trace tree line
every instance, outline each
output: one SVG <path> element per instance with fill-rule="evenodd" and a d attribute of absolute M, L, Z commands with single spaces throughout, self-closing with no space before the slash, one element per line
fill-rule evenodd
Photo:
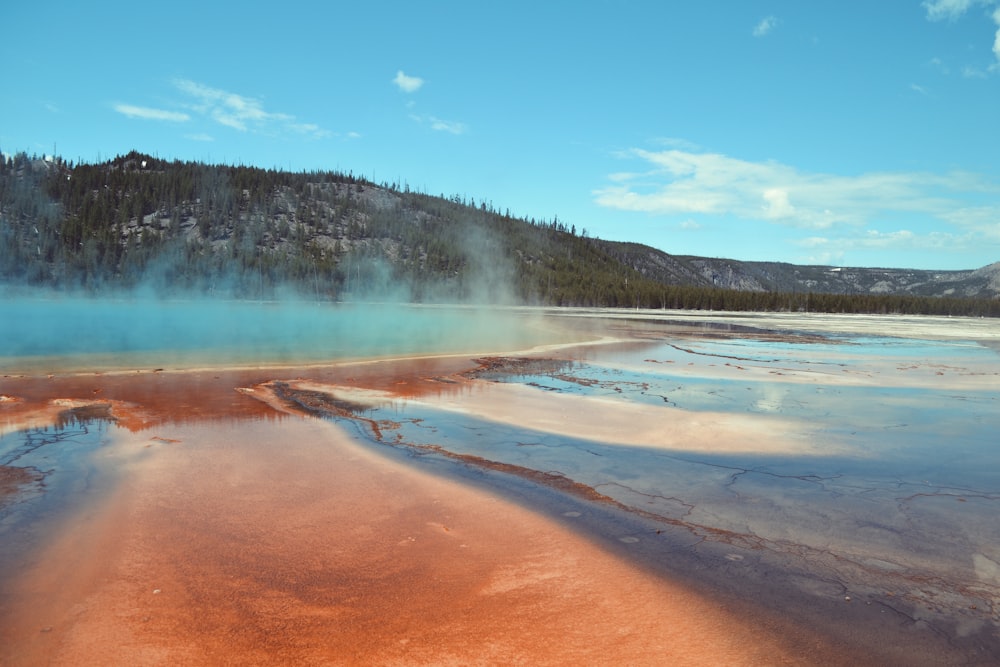
<path fill-rule="evenodd" d="M 53 288 L 130 289 L 142 285 L 163 293 L 196 291 L 242 298 L 272 298 L 288 287 L 322 300 L 384 295 L 417 301 L 447 300 L 512 301 L 539 305 L 720 310 L 882 313 L 1000 316 L 999 300 L 860 294 L 847 295 L 726 290 L 650 279 L 613 255 L 603 244 L 557 219 L 547 221 L 513 216 L 487 202 L 418 193 L 396 183 L 377 184 L 348 172 L 300 172 L 163 160 L 133 151 L 100 164 L 78 164 L 20 153 L 0 158 L 0 281 Z"/>

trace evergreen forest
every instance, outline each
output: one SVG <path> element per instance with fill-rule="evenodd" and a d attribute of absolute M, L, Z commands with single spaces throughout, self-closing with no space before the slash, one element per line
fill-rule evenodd
<path fill-rule="evenodd" d="M 795 311 L 1000 316 L 1000 298 L 983 288 L 962 296 L 900 291 L 876 294 L 869 290 L 813 291 L 809 283 L 791 279 L 792 265 L 767 265 L 778 289 L 746 279 L 748 268 L 730 260 L 726 265 L 741 277 L 721 285 L 697 258 L 676 257 L 644 246 L 603 241 L 560 221 L 515 217 L 486 201 L 416 192 L 398 183 L 374 183 L 349 172 L 303 172 L 163 160 L 134 151 L 97 164 L 78 164 L 20 153 L 0 156 L 0 284 L 105 293 L 141 289 L 168 296 L 196 293 L 248 299 L 273 299 L 290 291 L 319 300 L 390 299 L 423 302 L 525 303 L 534 305 L 747 311 Z"/>

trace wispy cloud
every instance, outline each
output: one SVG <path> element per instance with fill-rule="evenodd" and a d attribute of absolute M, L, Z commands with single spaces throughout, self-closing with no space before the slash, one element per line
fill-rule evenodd
<path fill-rule="evenodd" d="M 777 26 L 778 20 L 775 16 L 767 16 L 759 21 L 753 29 L 752 34 L 756 37 L 762 37 L 768 34 Z"/>
<path fill-rule="evenodd" d="M 287 131 L 318 138 L 328 137 L 332 133 L 315 124 L 299 122 L 293 115 L 287 113 L 267 111 L 259 99 L 208 86 L 188 79 L 174 79 L 173 84 L 176 89 L 187 96 L 186 107 L 193 112 L 206 117 L 222 125 L 241 132 L 268 132 Z"/>
<path fill-rule="evenodd" d="M 946 75 L 950 73 L 950 69 L 940 58 L 934 57 L 929 61 L 929 65 L 930 65 L 939 72 Z"/>
<path fill-rule="evenodd" d="M 431 115 L 420 114 L 412 112 L 409 115 L 411 119 L 419 124 L 428 125 L 432 130 L 457 135 L 464 134 L 467 130 L 467 126 L 462 122 L 447 120 Z M 407 75 L 400 69 L 392 81 L 402 92 L 409 93 L 417 92 L 425 83 L 423 78 Z M 406 102 L 406 108 L 413 110 L 416 106 L 412 99 Z"/>
<path fill-rule="evenodd" d="M 455 121 L 449 121 L 430 116 L 428 119 L 432 128 L 437 131 L 444 131 L 453 134 L 459 135 L 465 133 L 467 129 L 466 125 L 463 123 Z"/>
<path fill-rule="evenodd" d="M 432 115 L 426 115 L 410 114 L 410 118 L 418 123 L 427 125 L 432 129 L 436 131 L 441 131 L 457 135 L 463 134 L 468 130 L 467 125 L 461 122 L 444 120 Z"/>
<path fill-rule="evenodd" d="M 186 113 L 147 107 L 138 106 L 127 104 L 115 104 L 114 110 L 128 117 L 148 120 L 178 122 L 185 122 L 190 120 L 190 116 Z"/>
<path fill-rule="evenodd" d="M 420 89 L 424 85 L 424 81 L 421 77 L 408 76 L 400 69 L 392 81 L 401 91 L 408 93 L 413 93 Z"/>
<path fill-rule="evenodd" d="M 981 68 L 967 65 L 962 68 L 962 77 L 968 79 L 985 79 L 989 77 L 989 68 L 985 70 Z"/>
<path fill-rule="evenodd" d="M 945 212 L 940 216 L 950 223 L 973 234 L 996 243 L 1000 243 L 1000 205 L 968 205 L 966 206 L 959 206 Z"/>
<path fill-rule="evenodd" d="M 1000 0 L 925 0 L 922 5 L 926 11 L 927 19 L 933 21 L 939 21 L 943 20 L 954 21 L 958 19 L 975 6 L 989 10 L 989 15 L 996 27 L 993 44 L 990 46 L 995 60 L 987 68 L 988 72 L 1000 72 Z M 962 73 L 968 78 L 978 78 L 987 75 L 982 69 L 972 66 L 967 66 Z"/>
<path fill-rule="evenodd" d="M 992 19 L 997 26 L 997 30 L 994 36 L 993 53 L 998 62 L 1000 62 L 1000 6 L 992 13 Z"/>
<path fill-rule="evenodd" d="M 610 208 L 670 216 L 701 215 L 755 221 L 805 229 L 863 228 L 883 216 L 899 214 L 936 219 L 938 223 L 961 226 L 983 234 L 990 223 L 990 211 L 970 208 L 981 198 L 993 200 L 1000 194 L 1000 184 L 991 183 L 974 174 L 955 172 L 942 175 L 922 172 L 875 172 L 852 176 L 803 172 L 791 166 L 772 161 L 751 162 L 716 153 L 669 150 L 655 152 L 633 148 L 621 156 L 645 161 L 648 169 L 638 172 L 621 172 L 609 175 L 609 185 L 593 193 L 597 204 Z M 997 228 L 995 209 L 991 224 Z M 958 216 L 957 211 L 966 211 L 965 217 Z"/>
<path fill-rule="evenodd" d="M 958 234 L 937 231 L 920 234 L 908 229 L 901 229 L 887 232 L 876 230 L 860 230 L 853 233 L 833 237 L 815 236 L 793 241 L 793 244 L 807 251 L 802 261 L 819 264 L 841 263 L 845 257 L 852 256 L 859 251 L 875 251 L 882 255 L 892 252 L 931 251 L 942 253 L 946 251 L 961 251 L 976 243 L 976 238 L 972 233 Z"/>
<path fill-rule="evenodd" d="M 926 11 L 928 20 L 956 20 L 973 6 L 977 4 L 987 4 L 982 0 L 925 0 L 922 4 Z"/>
<path fill-rule="evenodd" d="M 651 140 L 651 143 L 658 146 L 662 146 L 666 148 L 677 149 L 690 152 L 698 152 L 703 148 L 696 143 L 683 138 L 675 137 L 662 137 Z"/>
<path fill-rule="evenodd" d="M 332 136 L 330 132 L 313 123 L 300 123 L 296 122 L 292 119 L 287 125 L 288 129 L 294 132 L 305 135 L 316 137 L 325 137 Z"/>
<path fill-rule="evenodd" d="M 193 110 L 201 114 L 206 115 L 222 125 L 241 131 L 247 131 L 250 124 L 261 125 L 269 121 L 286 121 L 290 119 L 289 115 L 266 112 L 259 100 L 212 87 L 186 79 L 178 79 L 173 82 L 177 89 L 194 100 L 190 105 Z"/>

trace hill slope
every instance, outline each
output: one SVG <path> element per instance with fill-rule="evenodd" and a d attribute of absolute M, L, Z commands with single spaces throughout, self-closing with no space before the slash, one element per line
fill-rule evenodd
<path fill-rule="evenodd" d="M 612 242 L 578 236 L 559 222 L 514 218 L 486 203 L 431 196 L 337 172 L 292 173 L 254 168 L 165 161 L 134 152 L 103 163 L 75 165 L 18 155 L 0 160 L 0 280 L 9 283 L 94 289 L 147 287 L 163 292 L 192 290 L 255 298 L 271 297 L 287 285 L 321 298 L 337 299 L 352 295 L 431 300 L 521 301 L 560 305 L 731 308 L 802 308 L 805 302 L 787 295 L 815 293 L 851 296 L 827 302 L 831 309 L 868 309 L 925 312 L 927 297 L 936 297 L 933 312 L 990 312 L 1000 291 L 1000 263 L 970 271 L 935 272 L 898 269 L 854 269 L 676 256 L 640 244 Z"/>
<path fill-rule="evenodd" d="M 600 242 L 617 258 L 646 276 L 659 281 L 692 284 L 739 290 L 825 293 L 830 294 L 848 294 L 938 296 L 992 298 L 1000 294 L 1000 262 L 977 269 L 960 271 L 937 271 L 912 269 L 841 267 L 813 265 L 798 265 L 774 262 L 754 262 L 691 256 L 673 255 L 637 244 Z"/>

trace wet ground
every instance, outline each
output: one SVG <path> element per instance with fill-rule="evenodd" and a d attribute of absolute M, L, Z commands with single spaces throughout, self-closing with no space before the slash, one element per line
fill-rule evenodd
<path fill-rule="evenodd" d="M 525 660 L 559 664 L 598 656 L 543 651 L 575 636 L 569 626 L 556 624 L 527 644 L 500 641 L 470 620 L 459 628 L 454 617 L 439 617 L 436 624 L 492 644 L 496 653 L 477 653 L 471 642 L 434 654 L 434 643 L 407 634 L 412 651 L 375 652 L 375 625 L 360 624 L 351 645 L 312 638 L 284 612 L 323 628 L 316 614 L 337 587 L 410 590 L 395 597 L 403 618 L 420 614 L 401 600 L 449 599 L 473 616 L 486 610 L 471 590 L 524 590 L 526 570 L 535 567 L 532 600 L 522 599 L 516 614 L 563 614 L 552 600 L 589 586 L 606 596 L 602 614 L 583 617 L 598 645 L 644 616 L 643 629 L 617 645 L 635 663 L 662 664 L 665 626 L 679 621 L 644 595 L 679 582 L 699 596 L 684 603 L 726 613 L 690 631 L 704 633 L 703 642 L 732 653 L 676 653 L 681 664 L 762 664 L 995 664 L 1000 658 L 1000 452 L 1000 362 L 997 327 L 975 321 L 711 318 L 576 312 L 548 315 L 544 331 L 570 328 L 577 343 L 524 352 L 375 363 L 169 373 L 154 370 L 93 374 L 5 376 L 2 384 L 6 433 L 0 440 L 0 552 L 8 604 L 1 609 L 9 640 L 58 662 L 89 645 L 82 637 L 95 621 L 68 623 L 79 630 L 58 636 L 59 625 L 38 615 L 37 628 L 12 623 L 26 599 L 18 578 L 43 561 L 72 506 L 107 503 L 133 509 L 125 548 L 117 542 L 114 581 L 136 576 L 136 562 L 150 563 L 151 528 L 201 546 L 202 564 L 172 574 L 187 596 L 174 599 L 173 623 L 182 623 L 185 609 L 220 608 L 236 615 L 233 590 L 219 597 L 199 590 L 197 579 L 223 569 L 259 594 L 262 583 L 246 581 L 247 571 L 271 569 L 232 544 L 266 544 L 273 556 L 308 561 L 332 544 L 305 537 L 325 517 L 353 535 L 396 534 L 434 525 L 438 535 L 450 534 L 449 519 L 433 518 L 435 501 L 457 498 L 455 488 L 404 508 L 385 482 L 336 495 L 328 485 L 352 488 L 344 459 L 369 461 L 372 476 L 411 474 L 457 486 L 481 515 L 464 514 L 464 529 L 485 539 L 509 533 L 506 562 L 487 548 L 448 594 L 401 581 L 441 577 L 441 570 L 400 571 L 384 545 L 367 542 L 374 560 L 309 565 L 295 577 L 295 599 L 312 598 L 311 616 L 286 600 L 252 614 L 278 615 L 301 641 L 290 655 L 308 662 L 438 663 Z M 601 558 L 606 571 L 631 572 L 631 588 L 603 589 L 601 570 L 566 588 L 565 571 L 551 565 L 561 543 L 553 535 L 576 542 L 565 554 Z M 250 623 L 244 642 L 218 642 L 226 622 L 198 634 L 202 663 L 217 650 L 267 660 L 264 621 Z M 149 624 L 148 600 L 116 601 L 134 653 L 161 665 L 132 624 Z M 215 479 L 270 508 L 259 526 L 241 524 L 239 507 L 211 488 Z M 285 548 L 273 543 L 277 515 L 301 524 Z M 540 562 L 522 549 L 548 534 L 551 548 Z M 115 496 L 141 478 L 160 490 Z M 418 562 L 449 562 L 442 542 Z M 497 584 L 498 573 L 518 567 L 520 584 Z M 99 600 L 113 585 L 80 591 L 81 599 Z M 742 649 L 720 640 L 748 631 Z M 531 540 L 517 531 L 537 520 Z M 389 579 L 373 575 L 369 567 L 395 572 Z M 232 532 L 225 546 L 208 537 Z M 386 521 L 420 517 L 391 529 Z M 335 431 L 303 427 L 318 420 Z M 165 657 L 183 655 L 155 643 Z M 311 441 L 293 446 L 282 435 Z M 205 515 L 197 507 L 229 508 Z M 259 467 L 287 459 L 268 473 Z M 365 493 L 381 510 L 365 508 Z M 451 500 L 452 518 L 464 511 Z M 226 557 L 245 566 L 223 567 Z"/>

